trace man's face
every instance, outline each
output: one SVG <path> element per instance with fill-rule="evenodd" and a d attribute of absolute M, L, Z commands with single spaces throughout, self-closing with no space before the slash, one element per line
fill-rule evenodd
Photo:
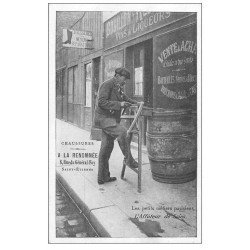
<path fill-rule="evenodd" d="M 126 83 L 126 79 L 127 80 L 125 76 L 123 76 L 117 75 L 117 77 L 118 83 L 122 85 L 122 86 Z"/>

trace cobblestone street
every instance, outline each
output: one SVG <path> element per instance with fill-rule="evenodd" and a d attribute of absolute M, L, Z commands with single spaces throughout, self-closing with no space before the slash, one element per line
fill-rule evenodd
<path fill-rule="evenodd" d="M 91 227 L 87 221 L 84 216 L 82 216 L 76 206 L 71 200 L 65 192 L 59 183 L 57 181 L 56 186 L 56 237 L 60 237 L 64 238 L 71 237 L 81 238 L 88 237 L 97 237 L 97 235 Z"/>

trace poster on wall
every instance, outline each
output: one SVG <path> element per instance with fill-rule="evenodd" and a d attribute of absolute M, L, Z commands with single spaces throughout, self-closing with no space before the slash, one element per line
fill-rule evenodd
<path fill-rule="evenodd" d="M 155 4 L 154 8 L 159 11 L 150 12 L 151 5 L 143 4 L 144 11 L 141 6 L 133 5 L 133 11 L 114 11 L 118 4 L 73 4 L 49 4 L 49 106 L 49 226 L 49 243 L 201 243 L 201 166 L 200 157 L 196 158 L 196 142 L 200 137 L 196 130 L 196 116 L 183 115 L 179 110 L 194 108 L 199 97 L 200 82 L 197 63 L 202 51 L 196 35 L 200 33 L 201 4 Z M 143 104 L 132 100 L 138 96 L 143 100 L 145 89 L 150 89 L 150 102 L 154 106 L 141 109 L 147 114 L 147 131 L 143 128 L 139 134 L 136 121 L 132 131 L 145 138 L 146 145 L 140 147 L 135 134 L 131 145 L 127 136 L 128 131 L 119 120 L 124 107 L 124 101 L 134 104 L 135 112 L 131 114 L 129 119 L 136 119 L 140 116 L 133 116 Z M 86 54 L 84 50 L 72 48 L 63 48 L 61 41 L 64 29 L 90 31 L 98 46 Z M 131 78 L 128 82 L 132 88 L 127 94 L 129 98 L 122 92 L 123 78 L 115 75 L 115 69 L 128 65 Z M 73 65 L 83 68 L 76 77 L 69 69 L 63 81 L 58 81 L 56 86 L 54 73 L 60 70 L 57 65 L 63 66 L 68 69 Z M 138 45 L 150 50 L 142 64 L 136 66 L 133 47 Z M 128 37 L 121 38 L 118 43 L 111 39 L 116 29 L 123 31 L 131 30 L 135 25 L 139 30 Z M 96 104 L 92 105 L 91 97 L 95 95 L 94 80 L 96 67 L 100 73 L 100 85 Z M 104 38 L 105 23 L 109 29 L 108 44 L 113 48 L 105 48 Z M 100 134 L 100 140 L 94 140 L 91 135 L 92 131 Z M 61 101 L 56 101 L 57 94 L 66 97 Z M 126 70 L 120 70 L 122 76 L 128 75 Z M 87 120 L 93 127 L 85 126 Z M 74 97 L 87 101 L 78 102 Z M 76 7 L 78 11 L 69 11 Z M 173 115 L 173 110 L 180 112 Z M 131 4 L 122 4 L 127 6 L 131 8 Z"/>

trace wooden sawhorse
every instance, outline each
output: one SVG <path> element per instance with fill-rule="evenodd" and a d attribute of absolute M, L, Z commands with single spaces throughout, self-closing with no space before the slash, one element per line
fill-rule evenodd
<path fill-rule="evenodd" d="M 138 137 L 138 169 L 132 168 L 125 164 L 125 160 L 123 160 L 123 165 L 121 175 L 121 179 L 124 179 L 124 176 L 126 167 L 128 167 L 135 172 L 138 176 L 138 192 L 141 193 L 141 186 L 142 166 L 142 139 L 143 117 L 141 116 L 148 116 L 152 115 L 152 111 L 148 111 L 144 112 L 143 107 L 144 103 L 142 101 L 138 109 L 138 106 L 133 105 L 129 107 L 130 111 L 128 115 L 123 115 L 122 114 L 121 119 L 126 119 L 133 120 L 127 132 L 127 136 L 129 137 L 130 142 L 131 142 L 133 134 L 136 134 Z M 137 113 L 135 115 L 131 115 L 132 110 L 133 111 Z"/>

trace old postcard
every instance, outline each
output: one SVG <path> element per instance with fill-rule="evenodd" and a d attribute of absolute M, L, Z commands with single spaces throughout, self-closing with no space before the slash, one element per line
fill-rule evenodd
<path fill-rule="evenodd" d="M 201 4 L 49 4 L 49 243 L 201 243 L 201 78 Z"/>

